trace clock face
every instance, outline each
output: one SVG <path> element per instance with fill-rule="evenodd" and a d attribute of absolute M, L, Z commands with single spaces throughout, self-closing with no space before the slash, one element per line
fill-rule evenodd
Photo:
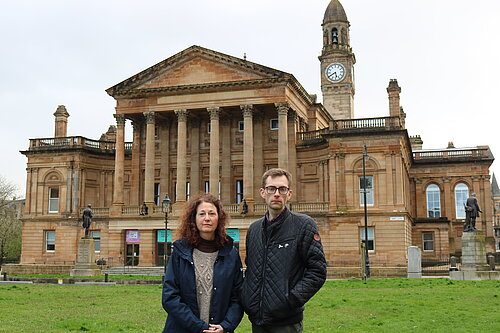
<path fill-rule="evenodd" d="M 344 79 L 346 73 L 345 68 L 342 64 L 338 63 L 333 63 L 329 65 L 328 65 L 325 71 L 325 74 L 327 79 L 332 82 L 338 82 Z"/>

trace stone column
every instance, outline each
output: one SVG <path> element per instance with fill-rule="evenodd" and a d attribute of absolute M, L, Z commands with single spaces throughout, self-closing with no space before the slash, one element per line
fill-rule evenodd
<path fill-rule="evenodd" d="M 219 192 L 219 187 L 218 189 L 219 179 L 219 167 L 220 163 L 219 152 L 219 123 L 220 107 L 212 107 L 207 109 L 210 115 L 211 132 L 210 133 L 210 151 L 209 186 L 209 192 L 218 198 Z"/>
<path fill-rule="evenodd" d="M 154 185 L 155 163 L 155 112 L 143 112 L 146 119 L 146 130 L 145 161 L 145 170 L 144 201 L 149 205 L 153 205 L 154 201 Z"/>
<path fill-rule="evenodd" d="M 228 117 L 224 117 L 220 123 L 220 143 L 221 147 L 220 164 L 220 190 L 219 196 L 223 203 L 229 203 L 234 202 L 234 197 L 230 196 L 234 191 L 234 185 L 232 184 L 231 159 L 231 121 Z"/>
<path fill-rule="evenodd" d="M 283 168 L 287 170 L 289 169 L 288 160 L 288 138 L 287 117 L 289 108 L 288 103 L 274 103 L 278 111 L 278 167 Z"/>
<path fill-rule="evenodd" d="M 137 121 L 132 121 L 133 131 L 132 153 L 131 168 L 132 166 L 131 175 L 131 205 L 141 205 L 141 194 L 140 196 L 141 190 L 140 182 L 141 174 L 140 162 L 141 142 L 141 137 L 142 123 Z"/>
<path fill-rule="evenodd" d="M 160 190 L 161 194 L 160 199 L 162 201 L 165 196 L 165 194 L 169 194 L 169 198 L 173 196 L 170 190 L 170 171 L 169 173 L 170 167 L 170 118 L 160 125 L 160 150 L 161 154 L 160 161 Z"/>
<path fill-rule="evenodd" d="M 244 125 L 243 144 L 243 198 L 249 201 L 253 201 L 254 175 L 254 149 L 253 144 L 254 140 L 253 133 L 253 105 L 241 105 L 240 107 L 243 112 Z"/>
<path fill-rule="evenodd" d="M 66 206 L 65 208 L 67 213 L 73 213 L 72 208 L 72 189 L 73 169 L 73 162 L 69 162 L 67 165 L 67 175 L 66 184 L 67 188 L 66 193 Z M 28 196 L 26 202 L 26 205 L 28 205 Z M 77 214 L 80 212 L 76 212 Z"/>
<path fill-rule="evenodd" d="M 301 188 L 297 185 L 299 184 L 297 176 L 297 164 L 296 141 L 296 130 L 297 114 L 294 110 L 289 110 L 288 113 L 287 125 L 288 153 L 288 160 L 287 162 L 288 166 L 288 170 L 292 177 L 292 186 L 294 191 L 294 195 L 292 196 L 291 201 L 297 201 L 301 194 Z"/>
<path fill-rule="evenodd" d="M 176 202 L 182 202 L 186 201 L 186 192 L 187 170 L 187 160 L 186 156 L 187 152 L 187 119 L 188 111 L 184 109 L 180 109 L 174 111 L 178 118 L 178 132 L 177 155 L 177 181 Z"/>
<path fill-rule="evenodd" d="M 337 193 L 336 188 L 337 184 L 336 179 L 337 169 L 337 165 L 336 156 L 334 155 L 329 155 L 328 164 L 328 194 L 327 201 L 329 202 L 329 206 L 332 211 L 336 211 L 337 207 Z"/>
<path fill-rule="evenodd" d="M 200 167 L 200 121 L 197 119 L 190 119 L 191 136 L 190 140 L 191 144 L 191 157 L 190 180 L 190 189 L 191 195 L 195 195 L 201 191 L 201 181 L 200 174 L 201 176 Z"/>
<path fill-rule="evenodd" d="M 123 205 L 124 201 L 123 199 L 124 195 L 123 191 L 124 187 L 124 141 L 125 115 L 121 114 L 114 114 L 117 124 L 116 138 L 115 153 L 115 167 L 114 180 L 113 203 L 115 205 Z"/>

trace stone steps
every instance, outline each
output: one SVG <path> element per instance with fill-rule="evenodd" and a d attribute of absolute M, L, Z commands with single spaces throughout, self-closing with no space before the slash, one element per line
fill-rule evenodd
<path fill-rule="evenodd" d="M 116 267 L 111 267 L 102 271 L 102 275 L 106 273 L 110 275 L 137 275 L 158 276 L 162 276 L 164 273 L 164 267 L 152 267 L 130 266 L 114 266 Z"/>

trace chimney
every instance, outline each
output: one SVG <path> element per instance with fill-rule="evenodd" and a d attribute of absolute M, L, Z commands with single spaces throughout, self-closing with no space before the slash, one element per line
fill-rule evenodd
<path fill-rule="evenodd" d="M 397 79 L 391 79 L 387 88 L 388 95 L 389 99 L 389 106 L 390 116 L 399 117 L 400 115 L 400 97 L 399 95 L 401 91 L 401 89 L 398 85 Z"/>
<path fill-rule="evenodd" d="M 69 114 L 66 109 L 64 105 L 59 105 L 56 111 L 53 115 L 55 116 L 55 137 L 66 137 L 67 135 L 67 125 Z"/>
<path fill-rule="evenodd" d="M 421 135 L 418 135 L 414 136 L 410 136 L 410 141 L 412 149 L 413 150 L 421 150 L 423 146 L 423 141 L 420 136 Z"/>

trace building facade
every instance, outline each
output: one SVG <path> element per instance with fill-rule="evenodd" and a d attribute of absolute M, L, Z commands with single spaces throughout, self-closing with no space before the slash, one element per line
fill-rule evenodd
<path fill-rule="evenodd" d="M 289 209 L 313 216 L 318 223 L 330 271 L 342 275 L 354 274 L 361 261 L 360 241 L 364 239 L 364 187 L 368 216 L 368 244 L 373 275 L 405 275 L 407 247 L 414 245 L 422 248 L 424 258 L 440 258 L 460 254 L 464 218 L 463 204 L 470 193 L 476 192 L 483 212 L 476 225 L 486 232 L 488 253 L 495 252 L 494 211 L 489 169 L 494 157 L 487 146 L 459 149 L 423 150 L 420 137 L 409 137 L 399 97 L 401 90 L 396 79 L 390 80 L 387 90 L 389 102 L 388 114 L 377 118 L 354 118 L 354 54 L 350 46 L 349 22 L 340 1 L 332 0 L 326 9 L 323 21 L 323 51 L 319 58 L 323 103 L 318 103 L 291 74 L 195 45 L 106 90 L 116 100 L 115 123 L 99 140 L 67 136 L 68 110 L 60 105 L 55 112 L 55 137 L 30 139 L 29 148 L 21 153 L 28 157 L 26 203 L 23 221 L 23 244 L 21 264 L 71 264 L 76 258 L 78 240 L 83 234 L 80 216 L 84 207 L 91 203 L 94 213 L 91 234 L 96 241 L 97 256 L 112 266 L 134 265 L 143 266 L 163 266 L 165 244 L 176 238 L 175 231 L 182 208 L 191 195 L 203 190 L 218 195 L 231 215 L 228 233 L 236 240 L 243 258 L 248 225 L 264 214 L 266 207 L 259 193 L 262 174 L 269 168 L 282 167 L 291 171 L 293 196 Z M 173 201 L 173 209 L 166 226 L 161 202 L 167 193 Z M 125 122 L 133 124 L 132 142 L 125 142 Z M 362 154 L 364 145 L 369 156 Z"/>

